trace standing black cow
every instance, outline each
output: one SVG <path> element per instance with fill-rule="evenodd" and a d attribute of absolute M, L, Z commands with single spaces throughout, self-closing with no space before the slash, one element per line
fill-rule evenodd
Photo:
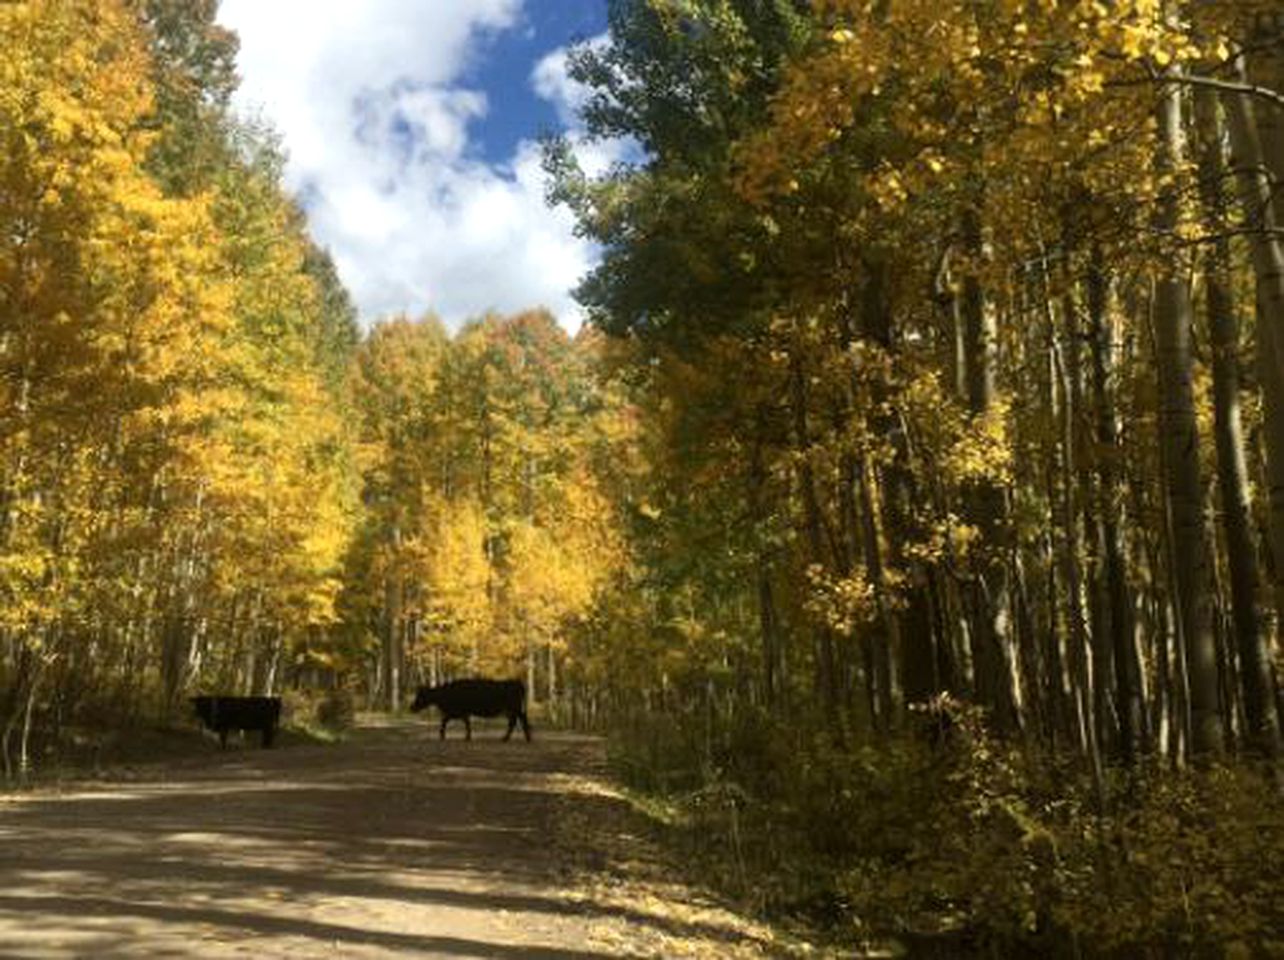
<path fill-rule="evenodd" d="M 195 710 L 205 727 L 219 734 L 221 745 L 226 748 L 228 733 L 232 730 L 261 730 L 263 748 L 271 747 L 281 712 L 281 701 L 279 697 L 206 696 L 191 697 Z"/>
<path fill-rule="evenodd" d="M 508 728 L 503 738 L 506 742 L 510 738 L 517 723 L 520 722 L 527 742 L 532 738 L 525 708 L 526 692 L 524 684 L 519 680 L 500 681 L 481 679 L 456 680 L 436 687 L 420 687 L 410 708 L 413 713 L 435 705 L 441 713 L 440 738 L 445 738 L 447 724 L 452 720 L 462 719 L 465 724 L 467 739 L 471 739 L 470 716 L 493 717 L 503 714 L 508 717 Z"/>

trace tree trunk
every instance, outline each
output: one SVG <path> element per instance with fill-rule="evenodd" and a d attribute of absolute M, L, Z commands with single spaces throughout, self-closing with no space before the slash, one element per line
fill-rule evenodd
<path fill-rule="evenodd" d="M 802 359 L 796 346 L 791 356 L 790 393 L 796 444 L 798 452 L 798 478 L 804 509 L 804 527 L 810 563 L 824 565 L 824 554 L 822 521 L 814 473 L 810 457 L 810 431 L 808 426 L 806 385 Z M 828 712 L 833 716 L 839 702 L 839 693 L 833 632 L 826 626 L 820 625 L 815 628 L 816 660 L 816 687 Z"/>
<path fill-rule="evenodd" d="M 771 560 L 760 535 L 755 548 L 755 566 L 763 678 L 763 697 L 768 708 L 774 707 L 777 699 L 779 647 L 776 611 L 772 585 Z M 766 427 L 766 407 L 760 407 L 757 413 L 748 487 L 748 505 L 752 524 L 760 524 L 768 518 L 768 512 L 765 501 L 767 474 L 763 455 Z"/>
<path fill-rule="evenodd" d="M 1094 707 L 1094 683 L 1091 641 L 1087 627 L 1083 601 L 1083 579 L 1080 558 L 1081 547 L 1076 499 L 1076 474 L 1074 426 L 1076 414 L 1070 371 L 1052 329 L 1052 353 L 1057 381 L 1060 385 L 1061 415 L 1061 521 L 1064 537 L 1063 561 L 1067 618 L 1069 627 L 1070 657 L 1077 710 L 1081 720 L 1083 743 L 1099 798 L 1101 793 L 1102 775 L 1100 745 L 1101 719 Z M 1073 325 L 1072 309 L 1067 309 L 1066 324 Z M 1069 326 L 1068 332 L 1073 340 L 1073 326 Z"/>
<path fill-rule="evenodd" d="M 283 638 L 280 628 L 274 625 L 270 628 L 268 641 L 262 654 L 258 659 L 253 677 L 251 693 L 258 696 L 269 696 L 277 685 L 277 676 L 283 644 Z"/>
<path fill-rule="evenodd" d="M 1249 239 L 1256 279 L 1258 370 L 1263 399 L 1272 564 L 1270 568 L 1277 623 L 1284 622 L 1284 246 L 1275 232 L 1280 221 L 1272 197 L 1272 183 L 1252 105 L 1244 95 L 1226 96 L 1234 162 L 1243 206 L 1251 227 Z M 1241 679 L 1248 737 L 1256 749 L 1273 756 L 1280 750 L 1280 730 L 1269 651 L 1259 631 L 1257 642 L 1239 646 Z"/>
<path fill-rule="evenodd" d="M 527 643 L 526 657 L 527 689 L 529 698 L 532 703 L 537 702 L 536 678 L 536 654 L 534 642 L 528 638 Z"/>
<path fill-rule="evenodd" d="M 170 615 L 165 617 L 161 627 L 163 705 L 164 719 L 167 723 L 175 718 L 181 709 L 181 697 L 191 677 L 192 658 L 194 650 L 192 625 L 179 616 Z"/>
<path fill-rule="evenodd" d="M 1144 749 L 1146 722 L 1140 682 L 1141 672 L 1125 572 L 1125 551 L 1117 463 L 1119 455 L 1119 425 L 1114 403 L 1115 349 L 1109 315 L 1109 288 L 1100 248 L 1093 247 L 1087 279 L 1087 301 L 1091 349 L 1096 441 L 1098 447 L 1097 480 L 1099 549 L 1106 600 L 1102 612 L 1101 631 L 1113 651 L 1119 756 L 1129 763 L 1138 749 Z"/>
<path fill-rule="evenodd" d="M 881 472 L 867 462 L 868 485 L 878 488 L 880 513 L 885 520 L 877 529 L 886 545 L 887 565 L 903 578 L 904 586 L 898 591 L 901 608 L 886 630 L 895 643 L 888 651 L 887 677 L 894 711 L 903 703 L 923 703 L 949 684 L 938 667 L 930 603 L 930 582 L 921 565 L 907 558 L 902 545 L 915 534 L 911 527 L 918 496 L 911 467 L 908 434 L 896 411 L 890 385 L 880 379 L 875 382 L 873 430 L 890 444 L 892 456 Z M 893 334 L 887 263 L 880 255 L 866 256 L 863 266 L 867 279 L 861 300 L 861 334 L 892 358 L 896 349 Z M 941 265 L 946 275 L 938 279 L 938 285 L 949 283 L 947 256 Z"/>
<path fill-rule="evenodd" d="M 1166 258 L 1166 267 L 1156 284 L 1156 332 L 1160 406 L 1161 443 L 1164 449 L 1164 484 L 1172 516 L 1177 615 L 1184 644 L 1188 680 L 1192 752 L 1197 756 L 1216 755 L 1223 750 L 1223 725 L 1220 706 L 1216 648 L 1212 619 L 1210 553 L 1205 533 L 1199 458 L 1199 441 L 1193 391 L 1192 308 L 1188 286 L 1189 257 L 1176 248 Z M 1162 91 L 1159 107 L 1160 154 L 1157 161 L 1161 173 L 1172 176 L 1183 167 L 1185 150 L 1181 111 L 1181 85 L 1169 81 Z M 1175 185 L 1167 188 L 1157 204 L 1156 226 L 1161 234 L 1174 237 L 1180 222 L 1178 190 Z"/>
<path fill-rule="evenodd" d="M 547 685 L 548 701 L 550 712 L 556 714 L 558 703 L 557 698 L 558 694 L 554 644 L 550 638 L 547 644 Z"/>
<path fill-rule="evenodd" d="M 1010 535 L 1004 491 L 996 481 L 978 482 L 971 496 L 971 512 L 981 532 L 984 553 L 970 590 L 975 687 L 978 700 L 992 710 L 994 726 L 1001 730 L 1014 730 L 1020 726 L 1017 686 L 1012 655 L 1008 561 Z M 975 421 L 992 414 L 995 397 L 995 367 L 997 348 L 997 332 L 994 313 L 986 302 L 977 267 L 983 256 L 983 238 L 979 214 L 972 209 L 964 215 L 963 231 L 966 250 L 975 262 L 964 281 L 962 310 L 965 341 L 967 404 Z"/>
<path fill-rule="evenodd" d="M 853 465 L 855 473 L 852 479 L 858 488 L 860 497 L 860 516 L 867 577 L 873 586 L 876 604 L 878 627 L 872 631 L 872 663 L 874 674 L 874 697 L 871 706 L 875 711 L 876 729 L 885 734 L 893 730 L 899 721 L 900 692 L 896 664 L 900 646 L 898 624 L 892 613 L 883 558 L 882 539 L 877 520 L 877 500 L 873 486 L 872 472 L 863 459 Z"/>
<path fill-rule="evenodd" d="M 401 706 L 401 687 L 404 662 L 403 642 L 403 584 L 401 578 L 400 559 L 401 535 L 399 526 L 394 523 L 390 533 L 390 558 L 385 583 L 385 612 L 387 620 L 385 642 L 385 676 L 386 708 L 393 713 L 399 711 Z"/>
<path fill-rule="evenodd" d="M 1254 107 L 1245 96 L 1228 96 L 1225 101 L 1229 120 L 1233 157 L 1244 213 L 1249 225 L 1249 240 L 1256 279 L 1258 372 L 1263 394 L 1264 416 L 1263 432 L 1266 440 L 1272 565 L 1272 589 L 1278 621 L 1284 622 L 1284 249 L 1275 233 L 1278 207 L 1272 201 L 1272 176 L 1259 134 Z"/>
<path fill-rule="evenodd" d="M 1063 354 L 1070 417 L 1065 427 L 1065 442 L 1071 445 L 1070 501 L 1073 511 L 1074 562 L 1080 567 L 1079 577 L 1083 594 L 1077 605 L 1084 607 L 1085 640 L 1091 653 L 1091 697 L 1096 756 L 1119 749 L 1120 731 L 1115 699 L 1116 691 L 1114 648 L 1109 632 L 1110 626 L 1109 598 L 1101 572 L 1100 556 L 1094 559 L 1089 544 L 1102 542 L 1101 519 L 1094 514 L 1099 501 L 1093 495 L 1094 475 L 1090 461 L 1091 441 L 1086 428 L 1092 422 L 1086 408 L 1082 344 L 1085 339 L 1081 325 L 1081 312 L 1073 282 L 1068 275 L 1062 299 L 1065 330 Z"/>
<path fill-rule="evenodd" d="M 1224 185 L 1227 175 L 1223 152 L 1223 131 L 1216 94 L 1205 88 L 1195 92 L 1200 152 L 1199 165 L 1201 193 L 1210 226 L 1216 238 L 1206 252 L 1205 283 L 1212 355 L 1218 468 L 1236 650 L 1238 655 L 1248 740 L 1258 750 L 1272 757 L 1279 747 L 1265 634 L 1258 606 L 1259 575 L 1256 543 L 1253 534 L 1249 484 L 1239 398 L 1239 332 L 1232 290 L 1231 246 L 1226 236 L 1229 226 Z"/>
<path fill-rule="evenodd" d="M 1261 14 L 1257 16 L 1251 44 L 1252 52 L 1247 62 L 1248 77 L 1254 83 L 1278 93 L 1284 93 L 1284 13 Z M 1259 103 L 1255 112 L 1256 126 L 1274 186 L 1284 183 L 1284 109 Z M 1279 205 L 1277 200 L 1277 220 Z"/>

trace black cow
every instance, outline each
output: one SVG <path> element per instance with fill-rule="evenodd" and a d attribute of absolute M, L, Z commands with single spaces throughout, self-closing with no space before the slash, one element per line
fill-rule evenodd
<path fill-rule="evenodd" d="M 510 738 L 517 723 L 520 722 L 527 742 L 532 738 L 525 708 L 526 692 L 524 684 L 519 680 L 502 681 L 482 679 L 456 680 L 436 687 L 420 687 L 410 708 L 413 713 L 435 705 L 441 713 L 440 738 L 445 739 L 447 725 L 451 720 L 462 719 L 465 724 L 467 739 L 471 739 L 470 716 L 493 717 L 503 714 L 508 717 L 508 728 L 503 738 L 506 742 Z"/>
<path fill-rule="evenodd" d="M 277 697 L 205 696 L 191 697 L 195 710 L 205 727 L 219 734 L 221 744 L 225 749 L 229 732 L 233 730 L 261 730 L 263 748 L 271 747 L 281 712 L 281 699 Z"/>

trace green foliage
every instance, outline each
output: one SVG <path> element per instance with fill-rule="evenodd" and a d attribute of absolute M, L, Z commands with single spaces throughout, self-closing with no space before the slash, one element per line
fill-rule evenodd
<path fill-rule="evenodd" d="M 1246 765 L 1214 768 L 1177 776 L 1163 770 L 1148 770 L 1136 776 L 1118 776 L 1119 797 L 1099 822 L 1067 818 L 1054 829 L 1058 841 L 1057 884 L 1049 912 L 1062 927 L 1082 931 L 1086 940 L 1123 952 L 1151 942 L 1166 943 L 1173 952 L 1192 955 L 1284 956 L 1284 907 L 1280 903 L 1278 873 L 1273 868 L 1284 850 L 1284 803 L 1270 771 Z"/>
<path fill-rule="evenodd" d="M 342 736 L 352 728 L 355 721 L 355 702 L 352 690 L 342 685 L 326 690 L 301 688 L 284 691 L 282 695 L 283 714 L 282 723 L 319 739 L 330 739 Z"/>
<path fill-rule="evenodd" d="M 1268 774 L 1249 765 L 1175 774 L 1162 769 L 1112 770 L 1105 807 L 1100 808 L 1091 784 L 1063 762 L 1038 761 L 989 735 L 976 708 L 947 700 L 925 735 L 877 745 L 836 745 L 818 717 L 799 717 L 797 724 L 747 712 L 730 721 L 686 714 L 621 727 L 612 733 L 612 766 L 627 783 L 665 801 L 655 809 L 684 838 L 701 870 L 722 887 L 775 915 L 824 927 L 839 940 L 870 943 L 895 940 L 952 955 L 1141 956 L 1160 949 L 1179 956 L 1276 956 L 1283 950 L 1277 862 L 1284 849 L 1284 800 Z"/>

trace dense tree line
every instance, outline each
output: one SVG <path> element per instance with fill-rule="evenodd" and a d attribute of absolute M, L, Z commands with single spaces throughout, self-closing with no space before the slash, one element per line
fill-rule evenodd
<path fill-rule="evenodd" d="M 1277 3 L 1149 0 L 1039 2 L 622 0 L 611 5 L 611 43 L 581 50 L 571 72 L 591 92 L 583 115 L 591 135 L 630 141 L 639 160 L 593 180 L 580 173 L 567 142 L 548 149 L 557 195 L 606 253 L 579 296 L 609 340 L 651 440 L 648 515 L 633 526 L 637 588 L 617 601 L 655 637 L 611 646 L 613 693 L 640 777 L 695 788 L 697 817 L 719 797 L 723 846 L 741 846 L 747 810 L 831 870 L 816 895 L 893 926 L 951 927 L 1033 946 L 1085 935 L 1072 949 L 1218 949 L 1240 931 L 1262 951 L 1281 917 L 1258 897 L 1272 886 L 1255 859 L 1278 849 L 1280 806 L 1263 780 L 1225 781 L 1198 770 L 1232 756 L 1273 765 L 1280 749 L 1278 670 L 1283 538 L 1279 184 L 1284 173 L 1284 32 Z M 925 728 L 963 742 L 969 765 L 946 774 L 904 735 Z M 761 865 L 780 855 L 780 842 L 758 841 Z"/>
<path fill-rule="evenodd" d="M 532 700 L 565 701 L 560 679 L 571 629 L 585 621 L 626 560 L 615 510 L 601 472 L 628 435 L 621 402 L 592 377 L 598 354 L 591 334 L 572 340 L 548 313 L 536 311 L 507 318 L 491 316 L 464 325 L 452 338 L 436 319 L 386 321 L 375 326 L 356 352 L 353 380 L 366 512 L 351 553 L 341 609 L 350 638 L 346 666 L 360 669 L 369 700 L 397 710 L 408 685 L 476 674 L 524 676 Z M 579 710 L 590 691 L 581 689 L 573 700 Z"/>
<path fill-rule="evenodd" d="M 1178 760 L 1242 746 L 1273 756 L 1280 738 L 1271 665 L 1277 519 L 1270 498 L 1275 428 L 1273 167 L 1277 117 L 1275 21 L 1245 5 L 1130 3 L 873 4 L 617 3 L 612 46 L 580 55 L 578 77 L 596 91 L 586 117 L 597 135 L 635 138 L 648 160 L 595 182 L 581 178 L 567 152 L 550 151 L 561 194 L 608 253 L 581 291 L 597 322 L 632 353 L 644 403 L 681 405 L 666 429 L 674 517 L 661 553 L 693 554 L 712 538 L 738 562 L 735 637 L 758 633 L 754 697 L 765 704 L 804 692 L 864 730 L 897 728 L 906 706 L 946 690 L 984 705 L 995 728 L 1100 760 L 1160 751 Z M 727 581 L 714 582 L 708 604 L 726 607 Z M 688 515 L 706 518 L 704 530 L 685 530 Z M 1247 58 L 1259 83 L 1241 76 Z"/>
<path fill-rule="evenodd" d="M 6 3 L 0 11 L 0 365 L 0 732 L 6 775 L 27 764 L 27 734 L 35 710 L 50 728 L 80 718 L 171 714 L 196 680 L 263 690 L 275 686 L 284 650 L 307 628 L 333 620 L 343 553 L 359 509 L 338 390 L 356 335 L 355 316 L 327 258 L 306 239 L 301 214 L 283 192 L 279 157 L 269 138 L 229 116 L 236 39 L 214 24 L 215 2 L 76 2 Z"/>

